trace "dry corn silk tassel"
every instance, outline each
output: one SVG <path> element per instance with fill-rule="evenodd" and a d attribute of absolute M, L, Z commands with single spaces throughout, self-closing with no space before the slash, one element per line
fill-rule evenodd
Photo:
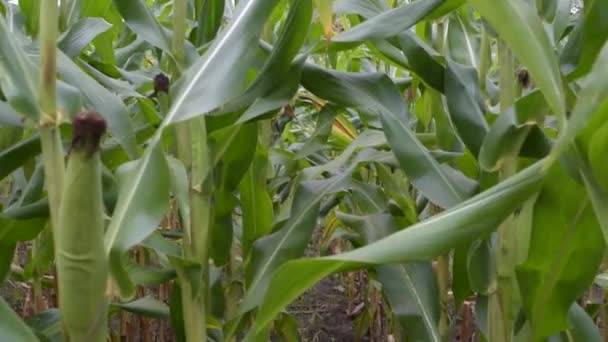
<path fill-rule="evenodd" d="M 67 339 L 72 342 L 88 342 L 105 341 L 107 333 L 107 307 L 106 286 L 108 274 L 108 267 L 104 249 L 104 229 L 100 154 L 99 150 L 101 138 L 106 129 L 106 122 L 98 112 L 81 112 L 75 118 L 73 124 L 73 137 L 68 160 L 57 230 L 56 249 L 58 275 L 59 301 L 62 320 Z"/>

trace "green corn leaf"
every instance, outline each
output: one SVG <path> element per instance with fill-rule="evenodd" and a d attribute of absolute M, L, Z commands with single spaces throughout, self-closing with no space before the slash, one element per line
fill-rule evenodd
<path fill-rule="evenodd" d="M 565 105 L 565 97 L 560 72 L 555 54 L 540 19 L 537 15 L 535 9 L 523 0 L 498 0 L 490 2 L 483 0 L 467 0 L 474 7 L 508 45 L 520 62 L 525 66 L 547 100 L 547 102 L 560 123 L 565 127 L 566 110 Z"/>
<path fill-rule="evenodd" d="M 567 318 L 570 307 L 586 290 L 594 278 L 602 259 L 605 245 L 600 227 L 594 214 L 592 205 L 583 187 L 571 178 L 556 164 L 550 169 L 534 207 L 533 228 L 530 239 L 529 253 L 526 262 L 517 267 L 517 278 L 521 290 L 524 308 L 532 326 L 534 340 L 546 337 L 568 328 Z"/>
<path fill-rule="evenodd" d="M 239 3 L 235 15 L 228 25 L 222 30 L 206 52 L 198 61 L 185 71 L 183 76 L 171 89 L 174 99 L 165 119 L 166 124 L 183 120 L 207 113 L 233 100 L 243 93 L 247 75 L 256 56 L 256 47 L 266 19 L 278 0 L 254 0 Z"/>
<path fill-rule="evenodd" d="M 81 8 L 80 15 L 83 17 L 91 17 L 102 18 L 112 24 L 112 28 L 109 30 L 97 36 L 92 42 L 95 48 L 96 55 L 100 58 L 102 62 L 107 63 L 114 64 L 116 60 L 113 44 L 114 39 L 119 35 L 124 26 L 123 22 L 116 8 L 111 0 L 74 0 L 80 3 L 75 5 Z M 77 11 L 73 11 L 74 16 L 73 17 L 75 21 L 77 17 Z"/>
<path fill-rule="evenodd" d="M 453 60 L 460 64 L 472 66 L 473 68 L 478 69 L 479 65 L 480 42 L 479 33 L 474 31 L 474 30 L 461 13 L 455 13 L 449 17 L 446 45 L 447 49 L 447 54 Z"/>
<path fill-rule="evenodd" d="M 125 268 L 124 259 L 127 250 L 143 240 L 153 232 L 164 215 L 169 203 L 169 167 L 165 156 L 157 144 L 155 149 L 150 150 L 140 159 L 122 165 L 117 171 L 117 175 L 120 189 L 115 210 L 105 235 L 105 246 L 109 259 L 111 273 L 123 297 L 130 298 L 134 293 L 133 284 L 128 273 Z M 142 174 L 141 167 L 144 159 L 146 159 L 151 171 Z M 142 185 L 142 189 L 136 189 L 132 185 L 137 183 Z"/>
<path fill-rule="evenodd" d="M 0 152 L 0 180 L 4 178 L 11 173 L 23 165 L 27 161 L 38 155 L 41 151 L 40 141 L 38 135 L 33 135 L 28 138 L 22 140 L 7 148 Z"/>
<path fill-rule="evenodd" d="M 112 25 L 100 18 L 83 18 L 70 27 L 59 39 L 58 46 L 68 57 L 73 58 L 77 57 L 84 48 L 91 43 L 92 40 L 100 34 L 110 29 Z"/>
<path fill-rule="evenodd" d="M 385 2 L 377 0 L 336 0 L 333 4 L 333 11 L 337 14 L 356 14 L 360 15 L 365 18 L 370 18 L 388 10 L 388 8 Z"/>
<path fill-rule="evenodd" d="M 125 303 L 113 303 L 109 306 L 121 309 L 125 311 L 133 313 L 147 317 L 162 319 L 169 318 L 170 314 L 170 309 L 165 303 L 161 302 L 154 298 L 150 296 L 144 296 L 146 297 L 139 298 L 131 302 Z"/>
<path fill-rule="evenodd" d="M 124 19 L 127 26 L 136 33 L 141 38 L 168 53 L 170 53 L 172 44 L 170 35 L 165 28 L 162 27 L 153 13 L 146 1 L 138 0 L 115 0 L 114 3 L 119 12 Z"/>
<path fill-rule="evenodd" d="M 410 70 L 423 80 L 423 82 L 443 94 L 444 88 L 445 69 L 443 65 L 436 60 L 441 56 L 413 32 L 402 32 L 399 36 L 400 47 L 408 62 Z"/>
<path fill-rule="evenodd" d="M 574 140 L 579 135 L 583 136 L 583 150 L 587 149 L 589 141 L 594 131 L 602 125 L 608 116 L 608 71 L 605 67 L 608 62 L 608 43 L 605 43 L 592 67 L 592 70 L 582 83 L 580 94 L 570 116 L 568 127 L 564 131 L 560 132 L 560 136 L 552 153 L 552 157 L 551 161 L 555 160 Z"/>
<path fill-rule="evenodd" d="M 196 13 L 198 20 L 198 26 L 195 30 L 196 35 L 194 41 L 197 46 L 200 46 L 213 40 L 221 27 L 225 6 L 225 0 L 207 0 L 203 1 L 196 1 L 196 6 L 200 6 L 200 8 L 195 8 Z"/>
<path fill-rule="evenodd" d="M 60 341 L 62 332 L 61 319 L 61 315 L 59 309 L 49 309 L 27 319 L 26 322 L 31 328 L 39 337 L 44 337 L 40 339 L 44 341 L 46 340 L 42 339 L 45 338 L 49 341 Z"/>
<path fill-rule="evenodd" d="M 38 342 L 39 340 L 30 329 L 1 297 L 0 300 L 0 340 L 9 341 Z"/>
<path fill-rule="evenodd" d="M 266 186 L 267 176 L 268 152 L 266 148 L 258 143 L 253 160 L 239 186 L 241 208 L 243 215 L 243 249 L 244 255 L 248 254 L 252 243 L 256 240 L 270 233 L 272 228 L 274 214 L 272 201 Z"/>
<path fill-rule="evenodd" d="M 337 108 L 331 105 L 325 105 L 319 113 L 316 128 L 313 133 L 302 147 L 296 154 L 296 158 L 302 158 L 326 148 L 327 141 L 331 133 L 334 120 L 337 114 Z"/>
<path fill-rule="evenodd" d="M 489 128 L 485 118 L 483 109 L 480 104 L 482 102 L 478 83 L 477 73 L 474 68 L 458 64 L 448 59 L 446 62 L 447 66 L 446 70 L 444 90 L 449 114 L 462 140 L 475 156 L 479 155 L 483 140 L 487 135 Z"/>
<path fill-rule="evenodd" d="M 121 261 L 127 249 L 145 239 L 158 225 L 168 205 L 170 183 L 167 162 L 160 145 L 163 128 L 172 122 L 181 113 L 203 97 L 198 83 L 203 77 L 215 75 L 216 81 L 221 82 L 223 87 L 234 87 L 240 82 L 236 80 L 243 77 L 241 69 L 235 70 L 228 60 L 240 58 L 243 51 L 254 50 L 263 26 L 263 20 L 273 8 L 276 0 L 254 0 L 246 2 L 240 2 L 234 17 L 230 23 L 222 32 L 197 63 L 190 68 L 176 89 L 174 101 L 161 127 L 152 138 L 142 157 L 131 164 L 123 166 L 123 174 L 129 180 L 121 182 L 117 205 L 106 234 L 106 250 L 110 255 L 111 271 L 121 290 L 121 294 L 128 297 L 133 294 L 133 285 Z M 207 111 L 197 109 L 189 114 L 202 114 Z M 235 78 L 224 76 L 236 74 Z M 213 99 L 215 94 L 209 94 Z"/>
<path fill-rule="evenodd" d="M 251 83 L 246 92 L 227 104 L 218 114 L 240 110 L 245 107 L 250 106 L 241 116 L 237 122 L 241 123 L 252 120 L 261 115 L 287 104 L 291 99 L 298 89 L 299 85 L 301 66 L 307 55 L 296 57 L 307 36 L 312 16 L 312 5 L 310 1 L 294 0 L 291 7 L 284 27 L 276 43 L 272 48 L 264 65 L 257 76 Z M 271 49 L 270 45 L 262 44 L 263 50 L 267 51 Z"/>
<path fill-rule="evenodd" d="M 0 75 L 1 73 L 0 82 L 4 94 L 15 111 L 37 122 L 41 114 L 37 98 L 38 91 L 37 84 L 38 79 L 37 70 L 32 63 L 23 50 L 21 44 L 18 40 L 19 35 L 9 28 L 3 16 L 0 16 Z"/>
<path fill-rule="evenodd" d="M 436 19 L 441 17 L 455 10 L 456 10 L 462 6 L 466 3 L 466 0 L 444 0 L 439 6 L 428 15 L 428 19 Z"/>
<path fill-rule="evenodd" d="M 479 156 L 479 163 L 482 168 L 488 171 L 496 171 L 500 169 L 505 160 L 516 158 L 519 154 L 522 147 L 532 128 L 544 119 L 544 115 L 548 110 L 546 102 L 539 91 L 535 91 L 517 100 L 513 107 L 510 108 L 499 116 L 493 124 L 489 132 L 484 139 Z"/>
<path fill-rule="evenodd" d="M 424 195 L 434 202 L 443 207 L 451 207 L 465 200 L 475 189 L 476 183 L 465 177 L 457 171 L 439 163 L 435 160 L 410 129 L 408 121 L 409 112 L 397 89 L 390 79 L 384 75 L 378 74 L 358 74 L 326 70 L 322 68 L 306 65 L 303 74 L 303 85 L 309 90 L 319 96 L 345 106 L 358 107 L 374 111 L 380 114 L 386 136 L 400 165 L 414 186 Z"/>
<path fill-rule="evenodd" d="M 411 339 L 441 342 L 437 326 L 439 311 L 439 302 L 436 276 L 429 262 L 411 262 L 413 263 L 384 265 L 376 267 L 377 278 L 382 284 L 382 290 L 393 312 L 401 324 L 402 332 Z M 390 215 L 381 213 L 364 216 L 357 216 L 338 213 L 337 216 L 341 222 L 352 227 L 362 235 L 367 237 L 363 243 L 368 244 L 398 231 L 396 224 Z"/>
<path fill-rule="evenodd" d="M 137 155 L 137 151 L 134 131 L 126 107 L 118 97 L 106 89 L 85 73 L 67 56 L 58 49 L 58 70 L 64 80 L 81 91 L 85 106 L 98 112 L 103 116 L 107 123 L 109 132 L 122 146 L 132 159 Z"/>
<path fill-rule="evenodd" d="M 583 14 L 579 19 L 577 24 L 569 36 L 568 41 L 560 57 L 562 71 L 566 74 L 568 79 L 573 79 L 578 78 L 587 74 L 591 71 L 594 64 L 608 37 L 608 27 L 604 15 L 608 9 L 608 3 L 600 0 L 593 0 L 591 1 L 586 1 L 583 10 Z"/>
<path fill-rule="evenodd" d="M 0 101 L 0 125 L 18 127 L 22 126 L 21 122 L 20 117 L 10 106 L 10 105 L 5 102 Z"/>
<path fill-rule="evenodd" d="M 423 0 L 416 1 L 380 14 L 371 18 L 360 24 L 332 38 L 336 42 L 358 42 L 368 40 L 384 39 L 395 36 L 413 26 L 441 4 L 443 0 Z"/>
<path fill-rule="evenodd" d="M 376 242 L 350 252 L 323 258 L 294 260 L 287 263 L 277 270 L 273 277 L 258 313 L 256 329 L 259 331 L 269 324 L 278 312 L 289 303 L 318 281 L 333 273 L 378 265 L 391 263 L 428 260 L 466 242 L 495 229 L 502 220 L 510 214 L 540 188 L 543 177 L 542 163 L 537 163 L 494 187 L 483 192 L 461 204 L 427 220 L 388 236 Z"/>
<path fill-rule="evenodd" d="M 19 7 L 21 11 L 25 18 L 25 28 L 27 33 L 35 37 L 38 36 L 40 17 L 40 2 L 35 0 L 19 0 Z"/>
<path fill-rule="evenodd" d="M 580 168 L 581 178 L 582 178 L 590 200 L 592 204 L 598 221 L 602 230 L 606 246 L 608 246 L 608 191 L 602 188 L 598 181 L 594 176 L 588 166 L 584 165 L 582 161 L 579 164 L 583 166 Z"/>
<path fill-rule="evenodd" d="M 317 220 L 321 201 L 328 195 L 345 190 L 348 185 L 352 171 L 352 168 L 326 180 L 311 180 L 300 183 L 294 195 L 290 218 L 276 232 L 256 240 L 252 247 L 252 254 L 253 276 L 244 299 L 239 308 L 239 313 L 245 313 L 259 305 L 268 288 L 272 274 L 280 265 L 289 260 L 302 255 L 309 241 Z"/>
<path fill-rule="evenodd" d="M 215 189 L 214 209 L 215 223 L 211 228 L 211 240 L 210 255 L 216 265 L 224 265 L 228 260 L 230 255 L 233 235 L 233 211 L 238 203 L 234 194 L 251 163 L 256 149 L 258 135 L 256 122 L 247 124 L 230 126 L 214 132 L 209 137 L 210 145 L 214 147 L 211 152 L 214 165 L 218 165 L 217 168 L 219 176 L 216 182 Z"/>
<path fill-rule="evenodd" d="M 603 341 L 602 335 L 600 333 L 599 329 L 594 320 L 579 304 L 575 303 L 570 308 L 568 312 L 568 319 L 571 326 L 569 331 L 573 341 L 581 341 L 598 342 Z"/>

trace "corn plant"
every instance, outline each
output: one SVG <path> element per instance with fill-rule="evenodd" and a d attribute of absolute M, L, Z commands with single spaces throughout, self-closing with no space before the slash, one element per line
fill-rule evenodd
<path fill-rule="evenodd" d="M 50 0 L 0 1 L 0 281 L 27 285 L 33 314 L 21 318 L 5 298 L 0 300 L 0 341 L 94 341 L 138 339 L 124 329 L 129 317 L 150 317 L 171 323 L 170 338 L 161 327 L 160 338 L 182 341 L 299 340 L 289 304 L 331 275 L 365 269 L 371 296 L 381 293 L 382 303 L 371 299 L 353 329 L 365 330 L 371 317 L 383 311 L 395 341 L 449 341 L 470 322 L 478 341 L 606 341 L 604 252 L 608 239 L 607 122 L 608 76 L 608 3 L 601 0 L 412 0 L 147 0 Z M 319 257 L 305 257 L 307 248 L 336 242 L 342 249 Z M 144 327 L 137 336 L 150 336 Z"/>

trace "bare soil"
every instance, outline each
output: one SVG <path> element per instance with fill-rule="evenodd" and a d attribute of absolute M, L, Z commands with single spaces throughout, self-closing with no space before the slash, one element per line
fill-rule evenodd
<path fill-rule="evenodd" d="M 349 302 L 344 290 L 335 277 L 331 277 L 323 280 L 288 307 L 288 312 L 294 315 L 298 321 L 299 325 L 298 331 L 302 342 L 344 342 L 355 341 L 355 336 L 353 324 L 353 317 L 348 316 Z"/>

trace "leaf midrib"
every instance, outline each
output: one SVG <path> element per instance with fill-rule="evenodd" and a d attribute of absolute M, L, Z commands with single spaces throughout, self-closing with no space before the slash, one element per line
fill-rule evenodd
<path fill-rule="evenodd" d="M 433 341 L 440 342 L 441 340 L 440 336 L 438 336 L 438 332 L 436 331 L 435 326 L 425 305 L 421 300 L 420 295 L 411 277 L 408 272 L 403 265 L 399 265 L 399 269 L 400 269 L 404 276 L 406 281 L 406 285 L 414 296 L 416 303 L 419 308 L 424 324 L 425 325 L 433 340 Z"/>

